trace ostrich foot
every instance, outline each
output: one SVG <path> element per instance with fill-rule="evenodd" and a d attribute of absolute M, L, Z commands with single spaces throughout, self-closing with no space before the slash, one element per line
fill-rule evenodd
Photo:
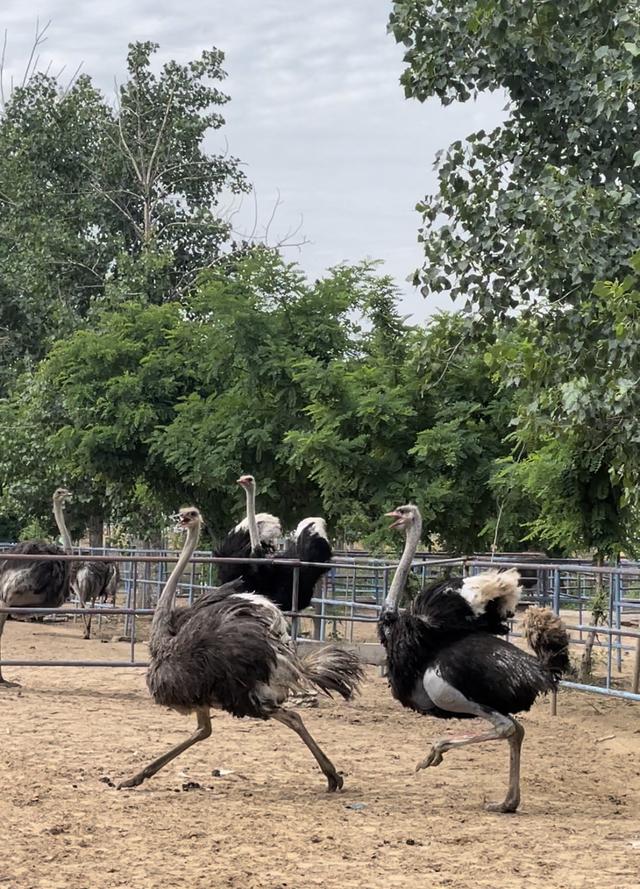
<path fill-rule="evenodd" d="M 486 811 L 498 813 L 515 813 L 519 804 L 519 799 L 509 796 L 501 803 L 486 803 L 485 806 Z"/>
<path fill-rule="evenodd" d="M 427 756 L 416 765 L 415 771 L 417 772 L 428 767 L 439 765 L 443 760 L 443 753 L 446 748 L 436 742 Z"/>
<path fill-rule="evenodd" d="M 344 782 L 343 777 L 336 773 L 328 773 L 326 775 L 328 784 L 327 788 L 327 792 L 331 793 L 342 789 Z"/>
<path fill-rule="evenodd" d="M 0 677 L 0 687 L 11 688 L 20 688 L 21 684 L 17 682 L 10 681 Z"/>
<path fill-rule="evenodd" d="M 141 772 L 131 778 L 121 782 L 118 784 L 116 789 L 119 790 L 138 786 L 144 782 L 146 775 L 142 772 Z"/>

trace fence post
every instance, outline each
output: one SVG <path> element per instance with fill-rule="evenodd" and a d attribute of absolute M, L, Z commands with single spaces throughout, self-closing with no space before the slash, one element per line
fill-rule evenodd
<path fill-rule="evenodd" d="M 561 586 L 560 569 L 554 569 L 553 576 L 553 609 L 555 613 L 559 615 L 560 611 L 560 592 Z M 557 716 L 557 690 L 553 690 L 551 694 L 551 698 L 550 702 L 551 706 L 551 716 Z"/>
<path fill-rule="evenodd" d="M 632 683 L 632 692 L 637 695 L 640 691 L 640 636 L 636 640 L 636 645 L 634 669 Z"/>
<path fill-rule="evenodd" d="M 136 617 L 135 610 L 137 606 L 137 560 L 134 564 L 134 578 L 131 601 L 132 603 L 133 614 L 129 615 L 131 619 L 130 628 L 130 659 L 133 664 L 135 660 L 136 628 Z"/>
<path fill-rule="evenodd" d="M 297 641 L 299 625 L 298 609 L 299 587 L 299 582 L 300 568 L 296 565 L 293 570 L 292 589 L 292 604 L 291 609 L 293 613 L 292 624 L 292 638 L 294 642 Z"/>

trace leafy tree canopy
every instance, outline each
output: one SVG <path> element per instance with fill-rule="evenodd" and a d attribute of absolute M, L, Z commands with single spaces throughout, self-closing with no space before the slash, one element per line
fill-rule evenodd
<path fill-rule="evenodd" d="M 221 218 L 220 201 L 222 193 L 246 190 L 247 185 L 236 158 L 207 153 L 202 145 L 206 133 L 224 126 L 220 110 L 229 98 L 217 86 L 224 77 L 222 53 L 212 49 L 186 65 L 168 61 L 157 75 L 153 73 L 154 43 L 131 44 L 127 60 L 128 78 L 120 87 L 116 105 L 111 105 L 83 75 L 64 91 L 54 76 L 36 72 L 8 98 L 0 122 L 0 394 L 14 374 L 41 358 L 55 339 L 74 329 L 106 300 L 138 299 L 159 303 L 183 297 L 201 269 L 218 260 L 230 235 L 229 224 Z"/>
<path fill-rule="evenodd" d="M 462 320 L 454 316 L 437 317 L 426 331 L 408 326 L 398 317 L 394 285 L 369 263 L 337 268 L 313 285 L 272 251 L 257 248 L 223 270 L 205 272 L 188 305 L 129 302 L 102 310 L 92 326 L 56 343 L 34 373 L 28 374 L 0 410 L 0 430 L 6 443 L 0 462 L 5 507 L 24 519 L 48 515 L 50 491 L 62 478 L 80 495 L 73 507 L 79 521 L 99 507 L 138 532 L 153 530 L 181 500 L 201 504 L 213 532 L 222 533 L 243 510 L 242 494 L 233 483 L 241 471 L 254 471 L 259 481 L 260 507 L 277 512 L 290 525 L 304 515 L 321 512 L 351 541 L 383 525 L 381 513 L 413 497 L 424 508 L 427 532 L 444 546 L 462 549 L 479 544 L 496 506 L 489 487 L 494 458 L 507 454 L 501 429 L 510 411 L 507 393 L 500 395 L 484 360 L 484 344 L 459 351 Z"/>

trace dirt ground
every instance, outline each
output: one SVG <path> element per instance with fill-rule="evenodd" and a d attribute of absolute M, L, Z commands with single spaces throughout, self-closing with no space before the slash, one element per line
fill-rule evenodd
<path fill-rule="evenodd" d="M 462 724 L 419 718 L 392 701 L 383 678 L 371 667 L 361 696 L 353 705 L 323 700 L 318 709 L 300 711 L 307 725 L 346 778 L 343 793 L 325 794 L 323 778 L 303 744 L 282 725 L 215 716 L 213 737 L 190 750 L 139 789 L 118 792 L 107 783 L 125 777 L 193 731 L 193 721 L 155 706 L 147 694 L 142 670 L 4 668 L 7 677 L 22 682 L 22 689 L 0 689 L 0 886 L 15 889 L 174 889 L 308 889 L 382 889 L 387 887 L 477 889 L 640 887 L 640 705 L 562 691 L 556 719 L 544 701 L 524 716 L 523 803 L 517 816 L 485 813 L 482 802 L 504 795 L 508 764 L 507 745 L 490 744 L 449 752 L 440 767 L 414 774 L 414 766 L 434 737 L 459 732 Z M 10 621 L 4 636 L 4 657 L 120 659 L 128 655 L 126 643 L 81 640 L 81 624 L 37 625 Z"/>

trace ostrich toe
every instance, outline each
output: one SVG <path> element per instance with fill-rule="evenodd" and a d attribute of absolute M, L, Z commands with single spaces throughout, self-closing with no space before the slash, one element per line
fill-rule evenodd
<path fill-rule="evenodd" d="M 434 745 L 428 755 L 416 765 L 416 772 L 429 767 L 439 765 L 443 760 L 442 752 L 439 746 Z"/>

